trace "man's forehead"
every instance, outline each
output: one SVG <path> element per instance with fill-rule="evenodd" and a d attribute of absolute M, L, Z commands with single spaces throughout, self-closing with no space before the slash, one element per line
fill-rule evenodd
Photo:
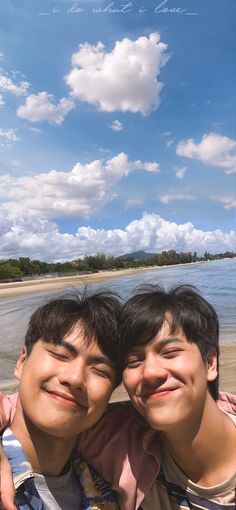
<path fill-rule="evenodd" d="M 96 337 L 93 331 L 89 332 L 84 325 L 82 320 L 78 320 L 71 329 L 57 344 L 60 345 L 70 351 L 73 356 L 82 356 L 89 362 L 92 360 L 97 363 L 99 362 L 104 363 L 108 365 L 112 368 L 114 368 L 114 364 L 109 355 L 100 347 Z"/>
<path fill-rule="evenodd" d="M 172 328 L 172 320 L 170 321 L 165 319 L 161 327 L 155 335 L 148 341 L 140 344 L 138 341 L 136 345 L 134 344 L 129 352 L 134 352 L 144 349 L 149 346 L 165 344 L 174 341 L 179 341 L 183 342 L 188 340 L 181 326 L 177 326 L 173 331 Z"/>
<path fill-rule="evenodd" d="M 182 337 L 186 338 L 186 336 L 182 327 L 180 324 L 175 325 L 175 327 L 174 327 L 172 315 L 168 312 L 167 313 L 161 327 L 151 341 L 156 341 L 160 340 L 164 338 L 175 337 Z"/>
<path fill-rule="evenodd" d="M 79 352 L 91 350 L 96 350 L 96 352 L 101 352 L 96 338 L 93 331 L 87 331 L 83 324 L 81 320 L 79 320 L 64 334 L 58 335 L 51 338 L 45 338 L 41 337 L 42 342 L 50 343 L 56 345 L 61 345 L 69 348 L 71 345 L 71 351 L 74 350 L 76 354 L 77 349 Z"/>
<path fill-rule="evenodd" d="M 91 347 L 96 348 L 96 347 L 99 349 L 98 343 L 95 335 L 93 331 L 89 330 L 83 323 L 82 320 L 78 320 L 72 327 L 64 336 L 63 338 L 66 342 L 70 343 L 75 346 L 80 346 L 80 349 Z"/>
<path fill-rule="evenodd" d="M 175 340 L 187 341 L 187 339 L 182 327 L 179 325 L 175 328 L 173 329 L 172 317 L 171 317 L 169 313 L 169 317 L 165 319 L 161 327 L 155 335 L 151 338 L 149 342 L 146 343 L 146 345 L 159 344 L 166 341 L 177 341 Z"/>

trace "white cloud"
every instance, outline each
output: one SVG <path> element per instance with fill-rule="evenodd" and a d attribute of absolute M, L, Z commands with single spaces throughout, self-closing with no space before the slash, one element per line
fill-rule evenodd
<path fill-rule="evenodd" d="M 5 147 L 11 147 L 11 142 L 15 142 L 20 140 L 20 139 L 17 134 L 17 129 L 11 129 L 13 128 L 8 129 L 0 128 L 0 146 Z"/>
<path fill-rule="evenodd" d="M 227 174 L 236 172 L 236 141 L 228 137 L 213 133 L 204 134 L 200 143 L 195 143 L 193 139 L 183 140 L 177 145 L 176 153 L 180 156 L 184 156 L 193 159 L 199 160 L 205 164 L 212 165 L 224 169 Z"/>
<path fill-rule="evenodd" d="M 123 125 L 119 120 L 115 120 L 108 126 L 114 131 L 119 132 L 123 130 Z"/>
<path fill-rule="evenodd" d="M 53 96 L 44 91 L 37 94 L 32 94 L 28 96 L 26 100 L 25 105 L 20 106 L 17 110 L 17 115 L 20 117 L 32 122 L 37 122 L 48 121 L 52 123 L 58 124 L 62 124 L 66 115 L 75 106 L 72 100 L 63 97 L 56 106 L 53 102 Z"/>
<path fill-rule="evenodd" d="M 21 164 L 18 160 L 12 159 L 10 160 L 10 164 L 14 166 L 15 167 L 21 167 Z"/>
<path fill-rule="evenodd" d="M 160 197 L 160 201 L 165 204 L 167 204 L 171 201 L 180 201 L 178 200 L 185 201 L 190 201 L 195 200 L 195 197 L 193 195 L 187 194 L 169 193 L 171 194 L 166 194 Z"/>
<path fill-rule="evenodd" d="M 163 131 L 165 132 L 161 132 L 160 135 L 162 137 L 167 137 L 171 136 L 171 131 Z"/>
<path fill-rule="evenodd" d="M 175 142 L 172 140 L 168 140 L 166 143 L 166 147 L 168 148 Z"/>
<path fill-rule="evenodd" d="M 224 208 L 227 209 L 231 209 L 236 208 L 236 201 L 235 197 L 231 196 L 224 196 L 215 200 L 218 202 L 224 204 Z"/>
<path fill-rule="evenodd" d="M 14 218 L 7 216 L 0 216 L 0 254 L 1 258 L 25 256 L 47 260 L 71 260 L 83 255 L 101 252 L 108 254 L 119 255 L 139 249 L 151 252 L 158 252 L 171 249 L 178 251 L 196 251 L 200 254 L 207 250 L 212 253 L 235 249 L 236 235 L 234 231 L 225 233 L 220 230 L 210 231 L 203 231 L 195 228 L 193 224 L 189 222 L 182 224 L 166 221 L 158 215 L 145 213 L 141 219 L 130 222 L 125 229 L 100 230 L 89 227 L 80 227 L 74 235 L 66 233 L 61 235 L 56 224 L 37 218 L 32 219 Z"/>
<path fill-rule="evenodd" d="M 185 176 L 187 169 L 187 167 L 185 166 L 181 167 L 174 167 L 174 171 L 176 176 L 176 178 L 181 179 Z"/>
<path fill-rule="evenodd" d="M 158 172 L 158 164 L 153 162 L 129 161 L 127 154 L 121 153 L 112 158 L 104 160 L 96 160 L 84 165 L 78 162 L 70 172 L 61 172 L 53 170 L 47 173 L 43 173 L 32 176 L 27 176 L 16 179 L 9 176 L 6 180 L 6 176 L 0 177 L 0 193 L 2 190 L 2 208 L 6 213 L 10 211 L 12 215 L 17 216 L 52 218 L 71 216 L 89 217 L 114 198 L 112 188 L 121 178 L 126 176 L 133 171 L 144 170 L 150 172 Z"/>
<path fill-rule="evenodd" d="M 18 85 L 14 83 L 10 77 L 5 74 L 0 74 L 0 90 L 4 92 L 10 92 L 18 96 L 25 95 L 27 94 L 30 83 L 26 81 L 21 81 Z"/>
<path fill-rule="evenodd" d="M 5 102 L 4 97 L 3 98 L 2 94 L 0 94 L 0 107 L 4 106 Z"/>
<path fill-rule="evenodd" d="M 99 148 L 99 152 L 103 153 L 104 154 L 111 154 L 112 153 L 111 149 L 101 148 Z"/>
<path fill-rule="evenodd" d="M 140 112 L 145 115 L 159 106 L 160 100 L 160 93 L 164 84 L 158 81 L 161 66 L 165 65 L 169 58 L 166 53 L 167 45 L 161 42 L 159 32 L 154 32 L 149 37 L 143 36 L 134 41 L 126 37 L 120 41 L 116 41 L 114 49 L 106 54 L 104 45 L 100 42 L 95 46 L 88 43 L 81 44 L 78 51 L 72 55 L 72 69 L 65 79 L 71 90 L 71 96 L 94 105 L 102 111 L 112 112 L 118 110 L 125 112 Z"/>
<path fill-rule="evenodd" d="M 236 208 L 236 199 L 233 200 L 225 204 L 225 209 L 229 209 Z"/>
<path fill-rule="evenodd" d="M 29 130 L 35 133 L 39 134 L 43 131 L 41 129 L 33 127 L 28 128 L 31 129 Z"/>
<path fill-rule="evenodd" d="M 125 207 L 126 209 L 135 207 L 143 205 L 144 201 L 143 199 L 138 199 L 138 198 L 136 199 L 128 199 L 126 202 L 126 207 Z"/>

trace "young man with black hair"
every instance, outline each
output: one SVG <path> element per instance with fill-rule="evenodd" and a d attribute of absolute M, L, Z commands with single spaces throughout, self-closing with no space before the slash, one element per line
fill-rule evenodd
<path fill-rule="evenodd" d="M 219 324 L 214 308 L 190 286 L 180 286 L 167 292 L 159 286 L 149 286 L 141 289 L 124 305 L 120 320 L 120 347 L 123 366 L 123 380 L 134 408 L 128 404 L 110 408 L 93 428 L 79 435 L 78 449 L 109 482 L 118 494 L 121 508 L 125 510 L 165 510 L 190 509 L 233 510 L 235 506 L 235 421 L 236 399 L 233 395 L 218 393 Z"/>
<path fill-rule="evenodd" d="M 219 328 L 218 319 L 214 308 L 199 295 L 193 288 L 181 286 L 165 294 L 159 287 L 144 288 L 126 303 L 121 318 L 121 330 L 123 365 L 123 380 L 134 407 L 145 419 L 152 429 L 158 432 L 161 454 L 161 468 L 156 480 L 141 504 L 143 510 L 157 509 L 196 508 L 207 509 L 234 508 L 235 500 L 236 437 L 235 432 L 236 417 L 222 412 L 217 406 L 219 380 L 218 375 L 219 339 Z"/>
<path fill-rule="evenodd" d="M 235 505 L 236 436 L 235 432 L 236 416 L 231 412 L 236 410 L 236 400 L 234 396 L 218 395 L 219 322 L 214 308 L 191 286 L 180 286 L 166 292 L 160 286 L 141 287 L 124 305 L 120 320 L 120 346 L 123 365 L 123 381 L 137 414 L 130 409 L 111 409 L 86 437 L 86 433 L 81 435 L 80 446 L 90 460 L 110 482 L 120 496 L 121 507 L 127 510 L 170 510 L 185 509 L 233 510 Z M 88 443 L 92 444 L 95 435 L 108 446 L 100 455 L 95 445 L 88 449 Z M 109 451 L 111 447 L 116 460 L 114 467 L 109 460 Z"/>
<path fill-rule="evenodd" d="M 116 297 L 110 293 L 100 292 L 92 295 L 74 296 L 70 298 L 55 299 L 41 306 L 31 317 L 25 339 L 25 344 L 16 365 L 15 374 L 19 381 L 19 393 L 14 417 L 10 427 L 3 432 L 2 443 L 12 468 L 16 493 L 15 503 L 19 509 L 50 510 L 69 510 L 90 509 L 117 510 L 118 506 L 115 501 L 115 496 L 108 485 L 86 462 L 75 450 L 75 446 L 78 434 L 95 424 L 106 410 L 112 390 L 120 381 L 120 374 L 117 361 L 118 349 L 118 330 L 117 323 L 120 310 L 120 305 Z"/>

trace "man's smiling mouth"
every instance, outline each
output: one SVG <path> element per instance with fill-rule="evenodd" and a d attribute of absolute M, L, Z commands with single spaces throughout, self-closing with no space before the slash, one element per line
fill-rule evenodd
<path fill-rule="evenodd" d="M 85 410 L 87 411 L 88 407 L 84 402 L 80 404 L 80 401 L 75 399 L 72 395 L 58 391 L 48 390 L 44 389 L 44 390 L 52 399 L 56 400 L 69 407 L 78 408 Z"/>
<path fill-rule="evenodd" d="M 178 389 L 177 387 L 170 388 L 166 387 L 167 388 L 158 389 L 140 394 L 140 398 L 144 401 L 150 401 L 160 399 L 171 395 L 174 391 Z"/>

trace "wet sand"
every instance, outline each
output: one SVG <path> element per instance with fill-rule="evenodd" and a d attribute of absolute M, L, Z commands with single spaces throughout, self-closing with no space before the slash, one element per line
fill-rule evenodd
<path fill-rule="evenodd" d="M 236 342 L 229 344 L 225 344 L 221 346 L 220 355 L 220 388 L 221 390 L 230 392 L 236 395 Z"/>

